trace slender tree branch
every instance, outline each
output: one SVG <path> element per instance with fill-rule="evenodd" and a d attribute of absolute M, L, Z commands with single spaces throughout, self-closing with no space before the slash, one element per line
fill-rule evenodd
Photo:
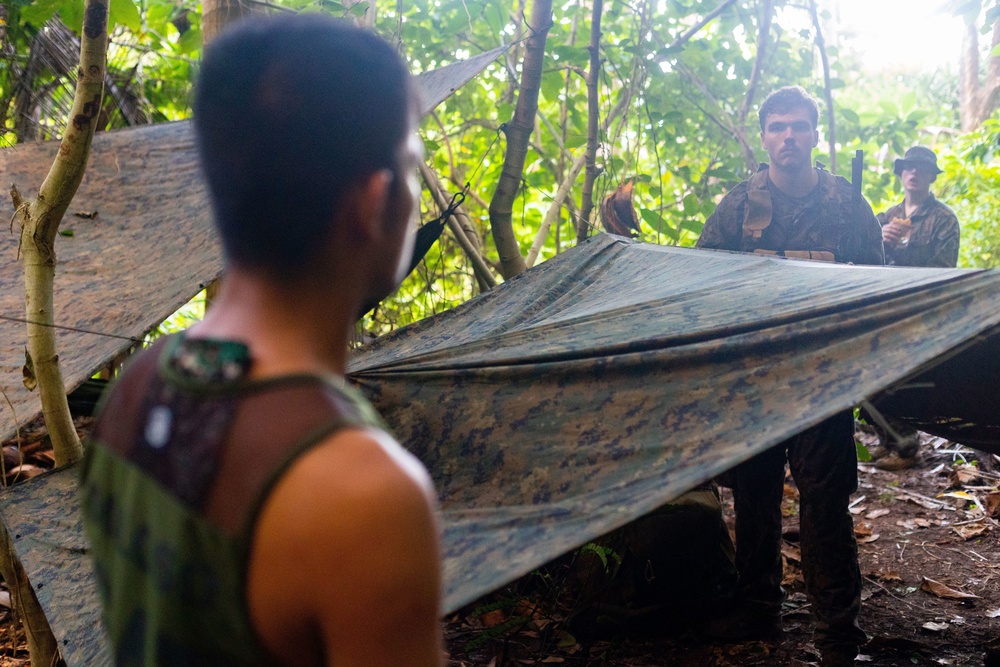
<path fill-rule="evenodd" d="M 815 0 L 809 0 L 809 9 L 814 25 L 817 45 L 821 59 L 824 77 L 824 87 L 827 111 L 828 139 L 830 150 L 830 172 L 836 174 L 836 133 L 834 108 L 829 63 L 824 38 Z"/>
<path fill-rule="evenodd" d="M 738 114 L 739 125 L 745 125 L 749 112 L 754 100 L 756 89 L 760 79 L 766 54 L 773 12 L 772 5 L 772 0 L 764 0 L 759 28 L 756 54 L 746 93 Z"/>
<path fill-rule="evenodd" d="M 702 29 L 718 16 L 735 3 L 736 0 L 727 0 L 704 16 L 700 21 L 676 38 L 670 45 L 666 45 L 660 36 L 655 31 L 651 33 L 663 51 L 663 53 L 654 57 L 653 61 L 657 63 L 672 59 L 674 51 L 686 43 L 692 38 Z"/>
<path fill-rule="evenodd" d="M 572 190 L 573 185 L 586 162 L 587 152 L 585 151 L 576 158 L 558 188 L 555 196 L 548 209 L 526 259 L 526 263 L 529 268 L 534 265 L 551 227 L 558 219 L 563 205 Z"/>
<path fill-rule="evenodd" d="M 599 73 L 601 64 L 600 57 L 601 22 L 603 7 L 603 0 L 593 0 L 589 52 L 590 50 L 590 60 L 587 78 L 588 106 L 588 138 L 585 156 L 585 173 L 581 196 L 580 217 L 582 222 L 589 223 L 593 206 L 593 186 L 598 174 L 596 158 L 599 136 Z M 587 228 L 578 225 L 577 238 L 579 243 L 586 239 Z"/>
<path fill-rule="evenodd" d="M 724 109 L 721 103 L 701 80 L 690 69 L 685 66 L 678 64 L 676 70 L 692 83 L 699 91 L 704 99 L 713 104 L 720 114 L 713 114 L 705 109 L 699 104 L 697 100 L 689 96 L 688 97 L 706 116 L 724 130 L 732 135 L 738 142 L 744 155 L 744 159 L 749 171 L 754 172 L 758 165 L 756 155 L 748 140 L 745 127 L 736 123 Z"/>

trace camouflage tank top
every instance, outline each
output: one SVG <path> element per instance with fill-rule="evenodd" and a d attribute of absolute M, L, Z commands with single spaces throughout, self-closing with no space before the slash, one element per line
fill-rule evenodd
<path fill-rule="evenodd" d="M 117 665 L 235 666 L 274 664 L 252 627 L 245 594 L 252 534 L 260 508 L 278 479 L 298 456 L 342 428 L 383 425 L 370 405 L 340 379 L 303 375 L 255 380 L 245 379 L 251 362 L 246 346 L 228 341 L 188 340 L 177 334 L 162 339 L 137 357 L 117 380 L 102 401 L 82 467 L 81 500 L 109 642 Z"/>

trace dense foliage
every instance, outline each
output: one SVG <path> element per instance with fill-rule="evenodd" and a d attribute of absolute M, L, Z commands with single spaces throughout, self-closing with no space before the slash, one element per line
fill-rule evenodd
<path fill-rule="evenodd" d="M 772 88 L 800 83 L 822 100 L 827 97 L 817 27 L 824 27 L 823 3 L 762 0 L 610 0 L 604 2 L 598 83 L 601 124 L 595 197 L 597 201 L 626 181 L 634 182 L 634 202 L 642 223 L 643 241 L 691 245 L 721 195 L 747 175 L 754 161 L 765 157 L 759 146 L 756 105 Z M 867 75 L 858 57 L 834 43 L 826 47 L 830 93 L 834 100 L 837 172 L 848 177 L 855 149 L 866 151 L 865 193 L 879 211 L 902 197 L 891 161 L 915 142 L 934 146 L 945 170 L 934 190 L 957 210 L 964 229 L 962 260 L 964 266 L 999 265 L 997 120 L 968 135 L 958 134 L 958 75 L 948 70 L 917 76 Z M 512 42 L 509 52 L 439 107 L 422 125 L 428 160 L 449 193 L 470 185 L 465 205 L 488 262 L 497 265 L 487 212 L 507 147 L 503 128 L 513 115 L 525 37 L 541 26 L 529 26 L 527 0 L 384 0 L 376 5 L 375 29 L 398 44 L 417 72 L 427 70 Z M 599 229 L 599 219 L 580 221 L 582 173 L 574 169 L 587 145 L 587 85 L 592 0 L 556 0 L 547 40 L 538 116 L 514 210 L 514 232 L 524 256 L 537 244 L 540 262 Z M 108 100 L 106 128 L 183 118 L 189 114 L 188 97 L 200 49 L 200 6 L 189 0 L 114 0 L 111 64 L 119 95 Z M 8 62 L 0 75 L 0 106 L 8 143 L 58 132 L 59 99 L 73 73 L 41 68 L 31 74 L 32 53 L 55 16 L 74 29 L 79 23 L 72 0 L 7 1 L 1 56 Z M 399 292 L 364 320 L 367 331 L 377 333 L 459 304 L 479 291 L 467 257 L 448 231 Z M 367 1 L 343 4 L 332 0 L 277 0 L 252 3 L 278 11 L 323 11 L 355 18 L 373 9 Z M 997 9 L 993 2 L 959 2 L 952 9 L 990 27 Z M 34 107 L 16 94 L 28 71 Z M 561 183 L 573 182 L 566 201 L 554 203 Z M 438 206 L 427 196 L 424 219 L 437 216 Z M 830 146 L 823 143 L 816 158 L 830 166 Z M 542 224 L 554 205 L 559 214 L 549 230 Z M 821 119 L 823 142 L 830 134 L 825 113 Z M 26 133 L 25 110 L 38 135 Z"/>

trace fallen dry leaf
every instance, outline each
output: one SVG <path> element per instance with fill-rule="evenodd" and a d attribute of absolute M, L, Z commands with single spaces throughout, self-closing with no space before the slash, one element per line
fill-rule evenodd
<path fill-rule="evenodd" d="M 22 464 L 24 465 L 17 466 L 7 471 L 7 476 L 13 479 L 20 480 L 29 479 L 46 471 L 43 468 L 29 464 Z"/>
<path fill-rule="evenodd" d="M 959 535 L 964 540 L 968 540 L 981 535 L 990 530 L 990 526 L 983 523 L 976 523 L 957 526 L 953 526 L 953 531 Z"/>
<path fill-rule="evenodd" d="M 854 533 L 857 538 L 862 538 L 870 536 L 873 532 L 872 525 L 865 522 L 861 522 L 854 525 Z"/>
<path fill-rule="evenodd" d="M 799 547 L 794 545 L 790 545 L 784 542 L 781 547 L 781 553 L 788 561 L 796 563 L 801 563 L 801 552 Z"/>
<path fill-rule="evenodd" d="M 901 575 L 896 571 L 880 571 L 873 574 L 873 577 L 886 582 L 903 582 Z"/>
<path fill-rule="evenodd" d="M 880 534 L 873 534 L 866 537 L 857 538 L 857 542 L 860 544 L 865 544 L 873 542 L 879 539 Z"/>
<path fill-rule="evenodd" d="M 921 625 L 922 628 L 930 631 L 939 632 L 943 632 L 949 628 L 949 624 L 947 623 L 928 622 Z"/>
<path fill-rule="evenodd" d="M 959 487 L 971 484 L 979 478 L 980 473 L 979 469 L 974 466 L 967 464 L 964 464 L 953 467 L 949 474 L 948 480 L 952 487 Z"/>
<path fill-rule="evenodd" d="M 896 521 L 896 525 L 904 528 L 908 530 L 915 530 L 921 528 L 927 528 L 931 527 L 935 524 L 930 520 L 918 517 L 913 519 Z"/>
<path fill-rule="evenodd" d="M 979 599 L 979 596 L 973 594 L 967 593 L 953 589 L 939 582 L 924 577 L 922 581 L 920 588 L 925 591 L 941 598 L 952 599 Z"/>
<path fill-rule="evenodd" d="M 985 495 L 982 500 L 988 516 L 994 518 L 1000 515 L 1000 492 L 993 492 Z"/>
<path fill-rule="evenodd" d="M 988 610 L 985 615 L 989 618 L 996 618 L 1000 617 L 1000 608 L 993 610 Z"/>
<path fill-rule="evenodd" d="M 883 508 L 870 511 L 864 517 L 869 520 L 879 518 L 883 516 L 889 515 L 892 511 L 889 509 Z"/>
<path fill-rule="evenodd" d="M 492 628 L 502 623 L 506 620 L 506 616 L 502 610 L 491 610 L 480 615 L 479 619 L 484 628 Z"/>

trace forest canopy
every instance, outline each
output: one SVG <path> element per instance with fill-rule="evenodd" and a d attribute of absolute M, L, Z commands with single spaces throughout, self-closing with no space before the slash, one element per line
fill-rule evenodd
<path fill-rule="evenodd" d="M 854 151 L 865 150 L 864 194 L 879 212 L 903 197 L 891 164 L 912 144 L 932 146 L 944 171 L 932 190 L 956 211 L 962 226 L 961 267 L 1000 266 L 1000 122 L 996 110 L 1000 90 L 1000 7 L 997 0 L 941 0 L 942 11 L 961 17 L 967 28 L 963 52 L 950 54 L 935 72 L 901 73 L 873 70 L 843 36 L 834 11 L 836 0 L 556 0 L 360 0 L 248 0 L 254 12 L 325 12 L 371 26 L 397 46 L 418 73 L 510 43 L 512 48 L 427 117 L 420 130 L 428 153 L 422 219 L 435 218 L 454 193 L 469 188 L 459 218 L 465 243 L 449 228 L 395 296 L 365 317 L 364 330 L 376 335 L 461 303 L 489 286 L 483 270 L 496 282 L 511 276 L 509 247 L 523 267 L 542 261 L 602 229 L 597 212 L 602 198 L 630 182 L 642 241 L 691 246 L 721 196 L 763 160 L 756 108 L 769 90 L 799 83 L 821 101 L 819 162 L 849 179 Z M 203 5 L 187 0 L 111 0 L 109 65 L 100 130 L 187 118 L 202 45 Z M 72 96 L 83 4 L 70 0 L 7 0 L 0 9 L 0 102 L 5 144 L 60 137 Z M 500 249 L 490 211 L 515 128 L 531 52 L 541 42 L 537 112 L 529 117 L 523 168 L 514 176 L 507 251 Z M 481 255 L 479 277 L 469 252 Z"/>

